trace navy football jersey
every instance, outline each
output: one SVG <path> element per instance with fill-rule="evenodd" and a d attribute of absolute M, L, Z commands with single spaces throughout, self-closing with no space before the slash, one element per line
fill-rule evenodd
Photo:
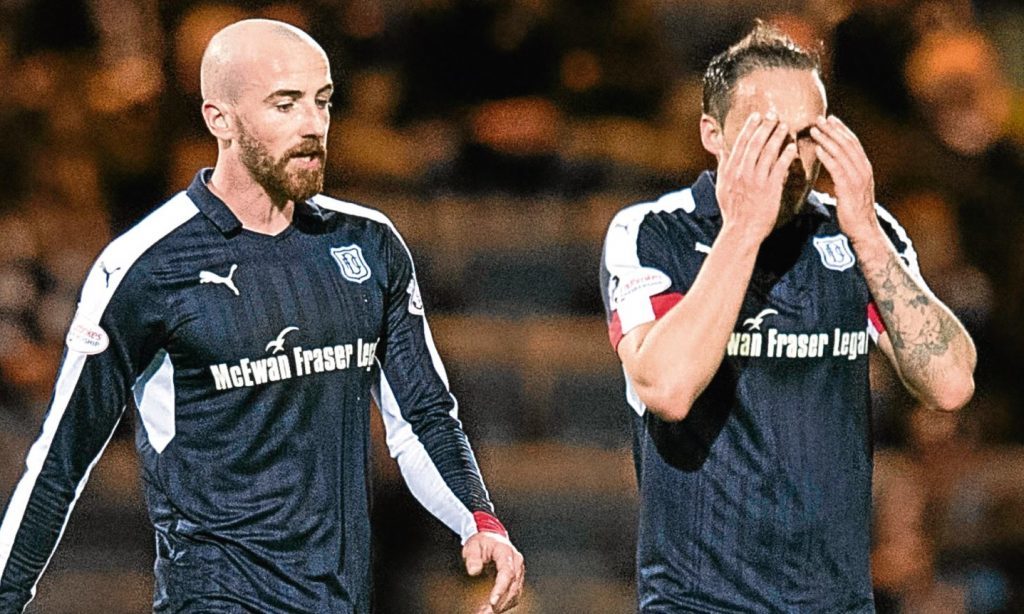
<path fill-rule="evenodd" d="M 871 340 L 884 330 L 851 246 L 838 227 L 832 199 L 812 192 L 803 212 L 764 241 L 720 368 L 683 421 L 671 424 L 649 413 L 626 378 L 626 398 L 633 409 L 634 449 L 640 494 L 637 563 L 639 603 L 642 612 L 724 612 L 747 611 L 812 612 L 871 612 L 874 608 L 869 567 L 872 456 L 867 353 Z M 611 222 L 604 247 L 601 280 L 612 346 L 637 325 L 656 320 L 686 296 L 722 226 L 712 173 L 704 173 L 692 187 L 622 210 Z M 914 275 L 919 275 L 914 250 L 904 231 L 882 207 L 875 207 L 881 223 Z"/>
<path fill-rule="evenodd" d="M 136 409 L 136 438 L 146 499 L 156 538 L 154 612 L 368 612 L 370 608 L 369 406 L 373 394 L 383 415 L 389 448 L 410 488 L 424 506 L 465 540 L 479 529 L 504 531 L 496 520 L 428 328 L 409 251 L 387 217 L 374 210 L 322 196 L 297 204 L 292 225 L 275 237 L 250 231 L 207 188 L 205 169 L 186 191 L 178 194 L 104 249 L 85 281 L 50 406 L 0 526 L 0 612 L 21 611 L 32 595 L 90 473 L 128 404 Z"/>

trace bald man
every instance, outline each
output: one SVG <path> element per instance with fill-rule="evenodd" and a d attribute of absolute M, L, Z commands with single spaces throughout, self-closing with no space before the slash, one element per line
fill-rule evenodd
<path fill-rule="evenodd" d="M 307 34 L 281 22 L 247 19 L 215 34 L 202 60 L 203 117 L 218 146 L 217 164 L 104 249 L 85 281 L 50 406 L 0 525 L 0 613 L 21 612 L 30 599 L 93 467 L 129 403 L 133 407 L 146 498 L 156 537 L 154 612 L 272 612 L 361 613 L 370 611 L 370 532 L 368 506 L 369 409 L 371 394 L 382 412 L 389 446 L 410 488 L 427 509 L 462 537 L 466 570 L 475 576 L 491 563 L 497 570 L 494 588 L 477 612 L 503 612 L 515 606 L 523 585 L 524 561 L 494 514 L 426 322 L 410 252 L 390 221 L 377 211 L 321 195 L 332 83 L 326 54 Z"/>

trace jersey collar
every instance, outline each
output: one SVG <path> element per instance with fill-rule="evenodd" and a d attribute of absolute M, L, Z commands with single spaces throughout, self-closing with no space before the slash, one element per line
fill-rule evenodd
<path fill-rule="evenodd" d="M 691 187 L 692 193 L 695 203 L 695 212 L 702 217 L 716 218 L 721 216 L 715 193 L 715 182 L 716 176 L 713 171 L 703 171 L 696 181 Z"/>
<path fill-rule="evenodd" d="M 714 171 L 703 171 L 691 188 L 695 203 L 695 212 L 702 217 L 717 218 L 721 216 L 715 193 L 715 185 L 716 175 Z M 812 191 L 805 202 L 806 206 L 800 215 L 807 215 L 827 219 L 831 218 L 829 211 Z"/>
<path fill-rule="evenodd" d="M 210 190 L 207 183 L 212 173 L 213 168 L 204 168 L 198 172 L 186 192 L 189 198 L 195 203 L 198 208 L 224 235 L 233 235 L 243 228 L 240 221 L 225 203 Z M 300 203 L 296 203 L 294 222 L 300 222 L 318 226 L 324 224 L 328 217 L 323 209 L 311 202 L 307 201 Z"/>

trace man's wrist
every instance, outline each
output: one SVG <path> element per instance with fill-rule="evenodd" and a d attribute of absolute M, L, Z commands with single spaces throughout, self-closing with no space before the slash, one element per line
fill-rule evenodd
<path fill-rule="evenodd" d="M 473 514 L 478 532 L 485 532 L 497 534 L 507 539 L 509 537 L 506 529 L 497 517 L 488 512 L 482 511 L 475 511 Z"/>
<path fill-rule="evenodd" d="M 885 247 L 888 241 L 884 231 L 876 217 L 860 224 L 846 228 L 840 222 L 840 228 L 850 241 L 851 245 L 858 254 L 863 250 L 867 250 L 876 249 L 880 246 Z"/>
<path fill-rule="evenodd" d="M 713 246 L 720 244 L 726 245 L 729 252 L 738 255 L 745 254 L 756 255 L 759 250 L 764 237 L 753 231 L 749 227 L 736 223 L 725 222 L 722 227 L 716 238 Z"/>

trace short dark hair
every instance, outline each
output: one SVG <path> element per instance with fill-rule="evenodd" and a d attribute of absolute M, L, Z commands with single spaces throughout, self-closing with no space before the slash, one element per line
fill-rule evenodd
<path fill-rule="evenodd" d="M 738 81 L 743 77 L 758 69 L 777 68 L 820 71 L 820 60 L 818 54 L 808 52 L 776 27 L 758 20 L 753 30 L 742 39 L 712 59 L 705 72 L 703 80 L 703 112 L 722 123 L 731 106 L 733 92 Z"/>

